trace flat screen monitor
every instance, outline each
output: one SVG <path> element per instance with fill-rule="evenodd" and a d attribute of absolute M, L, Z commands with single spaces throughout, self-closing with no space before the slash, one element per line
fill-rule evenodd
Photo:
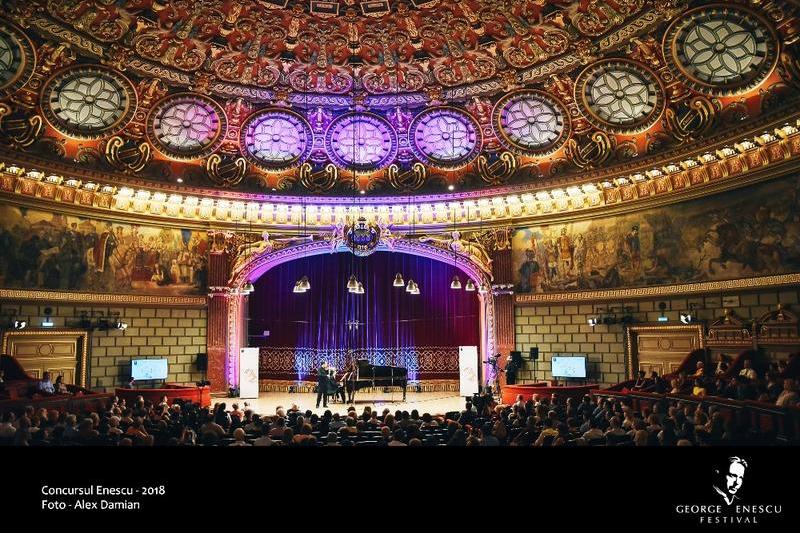
<path fill-rule="evenodd" d="M 167 378 L 168 374 L 168 359 L 133 359 L 131 362 L 131 374 L 134 380 L 163 380 Z"/>
<path fill-rule="evenodd" d="M 553 356 L 551 361 L 552 367 L 552 373 L 553 377 L 570 378 L 586 378 L 586 358 L 583 356 Z"/>

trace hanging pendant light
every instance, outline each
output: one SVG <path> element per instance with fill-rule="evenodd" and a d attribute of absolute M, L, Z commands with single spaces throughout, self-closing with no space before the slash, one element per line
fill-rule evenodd
<path fill-rule="evenodd" d="M 481 282 L 478 288 L 479 295 L 480 294 L 485 294 L 489 292 L 489 288 L 488 285 L 483 282 Z"/>
<path fill-rule="evenodd" d="M 293 289 L 293 293 L 298 294 L 306 293 L 304 292 L 306 291 L 302 288 L 300 279 L 295 284 Z"/>
<path fill-rule="evenodd" d="M 473 292 L 477 289 L 472 279 L 470 279 L 472 278 L 468 279 L 465 286 L 465 290 L 468 291 Z"/>
<path fill-rule="evenodd" d="M 354 291 L 355 293 L 360 295 L 365 293 L 365 290 L 363 284 L 360 282 L 358 282 L 357 287 L 358 288 Z"/>
<path fill-rule="evenodd" d="M 355 275 L 353 274 L 352 274 L 349 279 L 346 286 L 349 292 L 354 292 L 358 287 L 359 283 Z"/>
<path fill-rule="evenodd" d="M 401 273 L 398 272 L 394 280 L 393 285 L 395 287 L 404 287 L 405 283 Z"/>
<path fill-rule="evenodd" d="M 251 282 L 248 281 L 241 289 L 242 293 L 246 294 L 246 295 L 251 293 L 255 291 L 254 286 Z"/>
<path fill-rule="evenodd" d="M 310 290 L 311 286 L 310 281 L 308 277 L 304 275 L 299 282 L 300 286 L 304 292 Z"/>
<path fill-rule="evenodd" d="M 451 289 L 455 289 L 457 290 L 462 288 L 461 282 L 458 276 L 456 275 L 455 275 L 452 280 L 450 286 Z"/>
<path fill-rule="evenodd" d="M 409 280 L 406 290 L 409 294 L 416 295 L 420 294 L 420 292 L 418 284 L 412 280 Z"/>

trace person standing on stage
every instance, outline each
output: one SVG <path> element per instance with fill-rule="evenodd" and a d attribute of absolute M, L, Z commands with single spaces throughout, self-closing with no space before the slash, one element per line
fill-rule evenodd
<path fill-rule="evenodd" d="M 328 367 L 327 362 L 323 362 L 318 371 L 318 387 L 317 385 L 318 392 L 316 402 L 316 407 L 319 408 L 321 399 L 323 402 L 323 407 L 327 407 L 328 374 Z"/>

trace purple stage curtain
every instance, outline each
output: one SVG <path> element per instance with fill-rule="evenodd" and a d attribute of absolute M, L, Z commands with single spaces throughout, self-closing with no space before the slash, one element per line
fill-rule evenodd
<path fill-rule="evenodd" d="M 319 255 L 282 264 L 269 271 L 255 283 L 255 292 L 249 296 L 249 346 L 261 346 L 260 379 L 313 381 L 317 367 L 325 360 L 342 372 L 349 349 L 375 364 L 408 367 L 410 380 L 458 379 L 458 345 L 479 345 L 479 302 L 477 293 L 450 289 L 452 276 L 458 274 L 463 285 L 467 277 L 452 265 L 407 254 L 377 252 L 366 258 L 359 258 L 347 253 Z M 421 295 L 411 295 L 402 288 L 393 287 L 392 283 L 398 271 L 406 282 L 411 278 L 419 284 Z M 346 283 L 352 273 L 364 284 L 365 295 L 353 295 L 346 290 Z M 311 290 L 303 294 L 294 294 L 292 290 L 297 280 L 304 275 L 310 278 Z"/>

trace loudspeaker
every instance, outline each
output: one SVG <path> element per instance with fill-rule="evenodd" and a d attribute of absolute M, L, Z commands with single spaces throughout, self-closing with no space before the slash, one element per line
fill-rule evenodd
<path fill-rule="evenodd" d="M 511 351 L 509 355 L 511 360 L 516 364 L 521 366 L 522 364 L 522 356 L 520 351 Z"/>
<path fill-rule="evenodd" d="M 197 353 L 196 365 L 197 369 L 201 371 L 206 371 L 208 368 L 208 357 L 206 353 Z"/>
<path fill-rule="evenodd" d="M 539 352 L 538 347 L 534 347 L 530 348 L 529 356 L 530 360 L 538 360 L 539 354 Z"/>

